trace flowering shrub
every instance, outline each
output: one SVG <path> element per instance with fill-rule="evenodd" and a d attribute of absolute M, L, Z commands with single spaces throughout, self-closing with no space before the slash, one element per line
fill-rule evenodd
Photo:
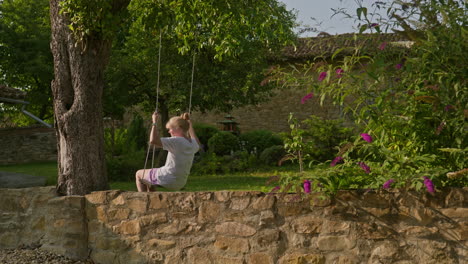
<path fill-rule="evenodd" d="M 354 140 L 340 145 L 338 153 L 328 159 L 334 159 L 323 174 L 309 177 L 315 190 L 327 189 L 331 193 L 338 188 L 351 188 L 356 185 L 360 188 L 379 188 L 402 187 L 420 190 L 425 186 L 428 192 L 433 193 L 437 188 L 454 184 L 466 186 L 468 177 L 459 178 L 455 181 L 445 175 L 467 168 L 467 153 L 466 121 L 468 114 L 466 56 L 468 49 L 465 27 L 468 21 L 463 4 L 459 1 L 423 1 L 399 8 L 401 2 L 395 1 L 388 7 L 394 24 L 387 24 L 391 28 L 404 28 L 400 32 L 413 42 L 412 48 L 405 49 L 389 42 L 383 42 L 376 49 L 376 53 L 371 56 L 358 46 L 352 56 L 344 56 L 342 60 L 333 65 L 318 60 L 304 67 L 319 73 L 318 81 L 306 76 L 302 77 L 278 75 L 285 85 L 302 85 L 309 88 L 308 92 L 320 98 L 331 98 L 335 104 L 342 105 L 345 111 L 365 133 L 355 135 Z M 382 22 L 375 23 L 368 18 L 364 7 L 359 7 L 358 17 L 365 22 L 360 27 L 361 31 L 372 30 L 379 32 L 383 26 Z M 413 28 L 406 22 L 417 17 L 425 27 Z"/>

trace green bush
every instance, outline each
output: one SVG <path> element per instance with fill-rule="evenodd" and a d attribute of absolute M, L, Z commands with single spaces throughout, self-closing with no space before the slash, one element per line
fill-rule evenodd
<path fill-rule="evenodd" d="M 239 150 L 240 146 L 239 138 L 230 132 L 220 131 L 212 136 L 208 141 L 208 147 L 209 151 L 214 153 L 219 156 L 228 155 L 235 151 Z"/>
<path fill-rule="evenodd" d="M 275 145 L 277 146 L 272 146 L 262 151 L 259 158 L 262 163 L 266 165 L 278 165 L 278 162 L 286 155 L 286 151 L 282 145 Z"/>
<path fill-rule="evenodd" d="M 219 132 L 219 129 L 211 125 L 200 123 L 198 123 L 193 125 L 198 138 L 199 138 L 201 144 L 203 145 L 205 151 L 206 150 L 208 150 L 206 148 L 208 144 L 208 140 L 215 134 Z"/>
<path fill-rule="evenodd" d="M 136 171 L 144 167 L 145 157 L 145 150 L 139 150 L 137 151 L 131 151 L 127 152 L 122 155 L 118 156 L 113 156 L 107 155 L 106 158 L 108 177 L 110 181 L 130 181 L 134 180 L 135 175 Z M 148 168 L 152 165 L 148 164 L 146 168 Z"/>
<path fill-rule="evenodd" d="M 144 122 L 142 117 L 140 115 L 136 114 L 134 117 L 127 130 L 127 145 L 134 144 L 137 149 L 146 149 L 148 142 L 148 137 L 146 129 L 144 126 Z"/>
<path fill-rule="evenodd" d="M 123 128 L 116 128 L 118 129 L 110 128 L 105 128 L 104 133 L 105 147 L 106 155 L 114 156 L 118 156 L 125 152 L 128 147 L 127 143 L 127 130 Z"/>
<path fill-rule="evenodd" d="M 258 164 L 258 160 L 255 155 L 251 154 L 246 151 L 236 151 L 230 155 L 218 156 L 212 152 L 208 152 L 200 155 L 200 159 L 194 162 L 191 172 L 192 175 L 219 174 L 223 174 L 243 171 L 247 171 L 253 168 Z"/>
<path fill-rule="evenodd" d="M 255 130 L 248 132 L 240 134 L 240 139 L 243 146 L 249 153 L 255 152 L 258 156 L 266 149 L 272 146 L 279 145 L 283 144 L 282 138 L 270 131 L 266 130 Z"/>
<path fill-rule="evenodd" d="M 304 134 L 304 139 L 309 142 L 314 146 L 309 150 L 311 159 L 322 162 L 332 159 L 337 153 L 337 148 L 342 142 L 349 141 L 353 133 L 353 129 L 349 127 L 345 127 L 343 124 L 344 121 L 340 119 L 335 120 L 325 119 L 313 115 L 303 121 L 305 133 Z"/>

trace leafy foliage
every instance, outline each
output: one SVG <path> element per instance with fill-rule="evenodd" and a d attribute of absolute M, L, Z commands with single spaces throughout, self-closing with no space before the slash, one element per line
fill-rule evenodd
<path fill-rule="evenodd" d="M 50 41 L 50 32 L 49 1 L 45 0 L 16 0 L 14 1 L 0 1 L 0 58 L 0 82 L 8 86 L 20 89 L 27 92 L 26 101 L 30 102 L 27 108 L 27 110 L 42 119 L 53 124 L 52 113 L 53 112 L 50 84 L 53 77 L 53 63 L 52 56 L 49 45 Z M 0 120 L 7 119 L 19 126 L 28 125 L 35 122 L 35 121 L 19 113 L 19 105 L 2 105 L 2 111 L 0 111 Z"/>
<path fill-rule="evenodd" d="M 431 192 L 431 178 L 441 187 L 454 184 L 466 186 L 467 180 L 450 181 L 444 174 L 466 168 L 467 139 L 466 134 L 466 113 L 468 106 L 466 83 L 466 54 L 468 50 L 466 39 L 467 16 L 464 4 L 457 1 L 418 1 L 410 5 L 400 1 L 394 1 L 388 10 L 394 24 L 404 30 L 394 29 L 414 42 L 411 48 L 404 48 L 392 43 L 382 43 L 379 51 L 371 56 L 358 46 L 352 56 L 345 56 L 334 64 L 318 59 L 303 67 L 309 71 L 317 71 L 318 81 L 313 80 L 308 76 L 298 77 L 296 73 L 283 75 L 280 71 L 276 72 L 285 85 L 300 84 L 310 88 L 314 94 L 320 94 L 322 101 L 326 98 L 331 98 L 335 104 L 342 105 L 346 114 L 352 117 L 356 124 L 356 128 L 372 138 L 355 136 L 353 141 L 341 145 L 336 157 L 341 159 L 344 163 L 334 164 L 322 175 L 314 178 L 319 184 L 317 190 L 327 190 L 330 194 L 341 188 L 378 188 L 391 179 L 394 187 L 404 187 L 419 190 L 425 187 Z M 291 119 L 291 137 L 286 146 L 289 151 L 299 157 L 308 146 L 308 142 L 304 144 L 305 132 L 298 128 L 299 121 Z M 369 25 L 371 21 L 366 9 L 360 8 L 357 13 L 365 25 Z M 419 19 L 418 24 L 410 21 L 415 18 Z"/>
<path fill-rule="evenodd" d="M 193 125 L 197 136 L 200 142 L 203 146 L 205 151 L 208 144 L 208 140 L 214 135 L 219 132 L 219 129 L 211 125 L 200 123 L 196 123 Z"/>
<path fill-rule="evenodd" d="M 263 164 L 273 166 L 277 166 L 280 160 L 285 156 L 286 152 L 283 146 L 281 145 L 274 145 L 267 148 L 262 151 L 259 157 L 259 159 Z"/>
<path fill-rule="evenodd" d="M 259 155 L 266 149 L 273 146 L 278 145 L 283 145 L 283 142 L 280 136 L 276 135 L 272 132 L 267 130 L 255 130 L 243 133 L 239 135 L 240 140 L 243 145 L 243 148 L 249 152 L 253 152 Z"/>
<path fill-rule="evenodd" d="M 225 155 L 229 155 L 234 152 L 238 151 L 240 148 L 240 143 L 239 138 L 235 135 L 229 132 L 224 131 L 220 131 L 212 136 L 208 141 L 208 146 L 209 150 L 217 155 L 221 156 Z"/>

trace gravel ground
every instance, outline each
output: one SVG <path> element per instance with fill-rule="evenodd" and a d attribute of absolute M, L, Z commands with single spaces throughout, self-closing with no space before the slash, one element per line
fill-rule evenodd
<path fill-rule="evenodd" d="M 23 248 L 17 249 L 0 249 L 0 263 L 3 264 L 93 264 L 94 262 L 90 260 L 82 261 L 78 261 L 72 260 L 66 257 L 58 255 L 42 250 L 38 248 L 33 249 Z"/>

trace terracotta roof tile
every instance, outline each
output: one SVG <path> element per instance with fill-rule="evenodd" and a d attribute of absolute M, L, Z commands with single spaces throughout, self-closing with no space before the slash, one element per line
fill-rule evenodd
<path fill-rule="evenodd" d="M 289 46 L 284 49 L 282 55 L 282 60 L 293 60 L 312 59 L 316 57 L 323 57 L 327 58 L 331 57 L 334 53 L 340 49 L 343 49 L 340 53 L 342 56 L 351 54 L 356 46 L 361 46 L 370 53 L 377 51 L 382 42 L 390 43 L 404 41 L 408 40 L 402 36 L 394 33 L 389 34 L 345 34 L 313 37 L 307 38 L 300 38 L 297 40 L 296 47 Z"/>

